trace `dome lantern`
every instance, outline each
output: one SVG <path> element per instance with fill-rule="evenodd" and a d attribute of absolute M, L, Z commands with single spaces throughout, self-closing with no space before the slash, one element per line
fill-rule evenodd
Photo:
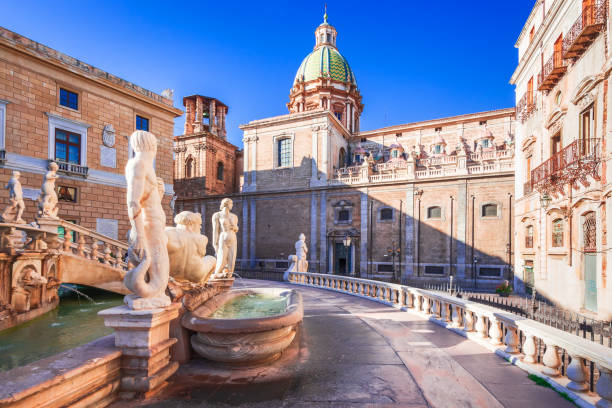
<path fill-rule="evenodd" d="M 354 74 L 347 61 L 341 54 L 336 46 L 337 32 L 335 28 L 327 22 L 327 9 L 324 15 L 324 21 L 315 29 L 315 45 L 313 51 L 305 57 L 297 71 L 290 94 L 290 101 L 287 105 L 291 113 L 295 113 L 318 109 L 329 110 L 344 125 L 349 132 L 357 132 L 359 128 L 359 117 L 363 109 L 361 97 Z"/>

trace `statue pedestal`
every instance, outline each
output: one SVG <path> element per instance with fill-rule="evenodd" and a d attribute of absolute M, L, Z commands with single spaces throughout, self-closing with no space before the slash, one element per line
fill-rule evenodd
<path fill-rule="evenodd" d="M 217 288 L 219 293 L 227 291 L 232 287 L 234 282 L 235 278 L 231 277 L 233 278 L 225 278 L 210 280 L 209 283 L 214 286 L 213 287 Z"/>
<path fill-rule="evenodd" d="M 166 385 L 166 380 L 178 370 L 179 363 L 170 361 L 170 347 L 175 344 L 177 340 L 169 337 L 169 330 L 170 322 L 178 317 L 180 304 L 176 303 L 164 308 L 141 310 L 133 310 L 124 305 L 100 311 L 98 315 L 104 318 L 105 326 L 115 329 L 115 346 L 122 351 L 121 367 L 122 371 L 120 393 L 120 397 L 125 399 L 144 398 L 152 395 Z"/>

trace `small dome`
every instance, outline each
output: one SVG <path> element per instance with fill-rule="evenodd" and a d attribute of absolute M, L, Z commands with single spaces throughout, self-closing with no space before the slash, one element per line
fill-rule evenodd
<path fill-rule="evenodd" d="M 294 82 L 294 86 L 298 83 L 311 81 L 320 78 L 329 78 L 339 81 L 352 84 L 357 86 L 356 80 L 354 74 L 347 61 L 334 46 L 323 45 L 318 47 L 305 58 L 298 69 Z"/>

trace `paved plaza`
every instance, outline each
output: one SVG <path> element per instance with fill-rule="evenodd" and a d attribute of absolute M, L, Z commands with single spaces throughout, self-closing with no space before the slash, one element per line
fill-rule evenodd
<path fill-rule="evenodd" d="M 145 405 L 152 407 L 184 407 L 201 406 L 214 407 L 237 406 L 262 407 L 380 407 L 391 406 L 414 407 L 569 407 L 574 406 L 554 391 L 537 385 L 529 379 L 524 371 L 508 363 L 481 346 L 410 312 L 403 312 L 369 300 L 325 290 L 263 281 L 237 280 L 237 287 L 292 287 L 300 291 L 304 301 L 304 322 L 299 337 L 281 358 L 274 363 L 250 369 L 229 370 L 196 358 L 180 368 L 168 387 Z"/>

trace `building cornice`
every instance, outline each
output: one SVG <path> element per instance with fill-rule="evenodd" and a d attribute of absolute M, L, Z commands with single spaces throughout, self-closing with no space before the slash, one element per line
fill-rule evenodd
<path fill-rule="evenodd" d="M 19 53 L 28 56 L 46 64 L 74 74 L 103 86 L 137 99 L 173 114 L 175 116 L 181 116 L 183 111 L 172 106 L 172 101 L 144 88 L 109 73 L 84 62 L 20 35 L 0 26 L 0 45 Z"/>
<path fill-rule="evenodd" d="M 523 38 L 528 32 L 528 27 L 531 27 L 532 22 L 535 17 L 539 7 L 542 3 L 542 0 L 536 0 L 536 1 L 518 37 L 515 43 L 515 48 L 519 48 L 518 47 Z"/>
<path fill-rule="evenodd" d="M 321 109 L 296 113 L 290 113 L 285 115 L 252 121 L 247 124 L 240 125 L 239 128 L 243 131 L 276 125 L 318 118 L 326 117 L 332 121 L 344 134 L 346 138 L 350 137 L 350 133 L 348 131 L 334 115 L 330 111 Z"/>
<path fill-rule="evenodd" d="M 545 16 L 532 41 L 523 55 L 518 64 L 510 79 L 509 83 L 515 85 L 517 79 L 522 73 L 535 51 L 541 49 L 542 38 L 554 20 L 557 16 L 563 2 L 561 1 L 556 1 Z M 527 27 L 527 22 L 525 27 Z"/>
<path fill-rule="evenodd" d="M 505 108 L 503 109 L 480 112 L 430 120 L 391 126 L 373 130 L 360 132 L 354 136 L 359 137 L 368 137 L 391 133 L 397 131 L 409 131 L 429 128 L 436 125 L 444 125 L 455 124 L 474 121 L 476 119 L 482 119 L 515 116 L 515 108 Z"/>

